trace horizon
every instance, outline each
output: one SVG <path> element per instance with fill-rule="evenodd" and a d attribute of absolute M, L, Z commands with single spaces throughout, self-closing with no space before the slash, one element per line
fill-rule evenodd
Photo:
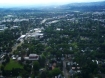
<path fill-rule="evenodd" d="M 30 6 L 28 7 L 33 6 L 44 6 L 57 5 L 62 5 L 72 3 L 80 3 L 93 2 L 98 2 L 105 1 L 105 0 L 84 0 L 86 1 L 82 0 L 76 0 L 72 1 L 68 0 L 61 0 L 63 1 L 59 0 L 37 0 L 39 1 L 31 0 L 2 0 L 4 1 L 1 0 L 0 3 L 0 8 L 14 7 L 26 7 Z"/>

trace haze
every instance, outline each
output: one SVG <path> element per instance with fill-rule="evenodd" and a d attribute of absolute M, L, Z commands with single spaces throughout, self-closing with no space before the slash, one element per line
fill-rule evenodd
<path fill-rule="evenodd" d="M 58 5 L 63 4 L 72 3 L 85 2 L 92 2 L 103 1 L 101 0 L 0 0 L 0 7 L 8 7 L 21 6 L 25 6 L 38 5 Z"/>

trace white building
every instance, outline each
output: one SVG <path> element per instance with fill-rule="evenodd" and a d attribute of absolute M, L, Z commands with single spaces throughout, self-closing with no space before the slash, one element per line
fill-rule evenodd
<path fill-rule="evenodd" d="M 22 39 L 26 37 L 26 35 L 21 35 L 20 39 Z"/>
<path fill-rule="evenodd" d="M 39 59 L 39 55 L 35 54 L 30 54 L 29 56 L 29 60 L 38 60 Z"/>

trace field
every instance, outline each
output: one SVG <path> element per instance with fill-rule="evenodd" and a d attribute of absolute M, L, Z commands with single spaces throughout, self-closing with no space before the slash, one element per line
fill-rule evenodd
<path fill-rule="evenodd" d="M 21 65 L 16 61 L 11 59 L 9 63 L 7 65 L 6 63 L 5 70 L 12 70 L 14 68 L 21 68 L 22 70 L 23 66 Z"/>

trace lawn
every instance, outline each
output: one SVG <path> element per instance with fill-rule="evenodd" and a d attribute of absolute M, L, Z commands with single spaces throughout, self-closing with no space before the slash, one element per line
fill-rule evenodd
<path fill-rule="evenodd" d="M 19 68 L 23 69 L 23 66 L 18 63 L 17 61 L 10 59 L 10 62 L 6 64 L 5 69 L 6 70 L 12 70 L 14 68 Z"/>

